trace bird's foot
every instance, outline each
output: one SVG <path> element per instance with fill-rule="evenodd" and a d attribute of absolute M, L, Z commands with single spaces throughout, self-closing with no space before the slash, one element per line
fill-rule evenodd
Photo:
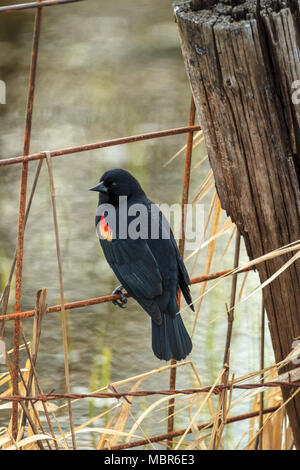
<path fill-rule="evenodd" d="M 118 299 L 112 301 L 113 304 L 118 306 L 121 308 L 125 308 L 125 304 L 127 303 L 127 299 L 125 295 L 124 295 L 122 291 L 125 288 L 121 285 L 120 284 L 112 293 L 112 295 L 118 294 L 120 296 L 120 300 Z"/>

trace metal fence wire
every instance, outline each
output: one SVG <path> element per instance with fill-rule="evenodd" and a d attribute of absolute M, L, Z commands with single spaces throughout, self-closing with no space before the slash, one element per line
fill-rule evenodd
<path fill-rule="evenodd" d="M 66 394 L 42 393 L 38 384 L 39 394 L 34 396 L 30 395 L 31 384 L 34 377 L 38 385 L 35 369 L 35 364 L 37 349 L 32 352 L 27 349 L 32 369 L 31 383 L 27 385 L 27 395 L 22 397 L 19 393 L 19 381 L 24 379 L 20 370 L 19 359 L 20 337 L 25 335 L 21 321 L 27 318 L 34 317 L 37 330 L 41 328 L 40 315 L 46 313 L 63 312 L 67 309 L 74 309 L 112 301 L 118 299 L 119 295 L 111 295 L 64 303 L 62 276 L 60 280 L 61 290 L 61 301 L 59 305 L 49 306 L 45 305 L 45 291 L 38 292 L 36 305 L 34 309 L 22 312 L 21 305 L 24 234 L 26 224 L 42 163 L 45 159 L 48 166 L 50 181 L 53 176 L 51 169 L 52 158 L 113 146 L 181 134 L 187 134 L 186 154 L 182 193 L 182 236 L 179 247 L 182 255 L 184 251 L 184 232 L 185 222 L 184 205 L 188 202 L 193 138 L 195 132 L 201 130 L 200 126 L 195 124 L 195 105 L 192 97 L 191 102 L 189 122 L 187 126 L 102 141 L 66 148 L 30 154 L 31 131 L 36 79 L 37 64 L 41 31 L 42 13 L 44 8 L 77 2 L 85 0 L 41 0 L 33 2 L 0 7 L 0 13 L 12 13 L 16 11 L 31 9 L 35 9 L 35 17 L 31 61 L 29 79 L 24 138 L 23 155 L 0 160 L 0 166 L 5 166 L 18 164 L 22 165 L 20 184 L 19 208 L 17 238 L 17 244 L 8 282 L 1 299 L 2 305 L 2 315 L 0 315 L 1 333 L 2 338 L 4 321 L 14 321 L 13 360 L 10 364 L 7 356 L 9 370 L 12 378 L 12 396 L 1 397 L 1 400 L 12 402 L 12 439 L 17 439 L 20 425 L 18 418 L 19 406 L 23 411 L 23 419 L 27 419 L 33 430 L 37 429 L 26 406 L 29 401 L 33 408 L 37 401 L 44 403 L 51 400 L 63 398 L 68 401 L 71 433 L 73 438 L 73 448 L 76 449 L 71 403 L 70 399 L 91 397 L 98 398 L 119 398 L 129 396 L 142 396 L 158 394 L 171 396 L 168 414 L 168 432 L 165 434 L 116 446 L 112 449 L 122 449 L 145 445 L 149 443 L 167 441 L 170 448 L 173 438 L 184 434 L 187 430 L 180 430 L 174 431 L 174 396 L 179 393 L 183 394 L 204 393 L 211 391 L 211 386 L 202 389 L 176 390 L 176 361 L 171 361 L 170 374 L 170 390 L 142 391 L 127 393 L 119 393 L 115 391 L 108 393 L 99 393 L 80 395 L 72 394 L 69 388 L 67 352 L 65 349 Z M 191 280 L 192 284 L 205 282 L 232 274 L 233 270 L 227 270 L 217 273 L 196 277 Z M 15 308 L 13 313 L 7 313 L 7 306 L 10 286 L 14 271 L 16 276 L 15 297 Z M 29 162 L 38 161 L 32 188 L 29 193 L 27 183 L 29 168 Z M 259 411 L 241 415 L 227 419 L 228 423 L 250 418 L 259 415 Z M 284 383 L 269 382 L 264 384 L 264 387 L 282 386 Z M 54 184 L 52 190 L 54 222 L 56 217 L 55 207 Z M 216 394 L 221 393 L 225 386 L 217 386 L 212 390 Z M 258 388 L 261 384 L 245 384 L 242 388 Z M 57 244 L 58 264 L 60 263 L 59 242 L 57 235 L 56 240 Z M 295 382 L 284 384 L 290 387 L 299 387 L 300 383 Z M 272 413 L 277 407 L 263 409 L 263 413 Z M 54 438 L 49 416 L 44 408 L 51 433 Z M 251 267 L 239 270 L 239 273 L 249 271 Z M 44 449 L 44 444 L 38 443 L 39 449 Z M 50 442 L 47 442 L 49 448 L 52 448 Z M 63 331 L 67 328 L 62 324 Z M 39 427 L 43 428 L 39 420 Z"/>

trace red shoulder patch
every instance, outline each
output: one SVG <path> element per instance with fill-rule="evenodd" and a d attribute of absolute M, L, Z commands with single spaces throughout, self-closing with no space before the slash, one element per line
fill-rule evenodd
<path fill-rule="evenodd" d="M 104 217 L 104 213 L 103 213 L 100 218 L 99 224 L 100 232 L 102 238 L 110 242 L 112 241 L 112 236 L 113 234 L 111 229 L 106 222 Z"/>

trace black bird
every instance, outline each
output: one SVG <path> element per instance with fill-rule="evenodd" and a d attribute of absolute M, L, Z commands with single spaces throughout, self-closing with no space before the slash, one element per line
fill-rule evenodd
<path fill-rule="evenodd" d="M 114 302 L 123 307 L 127 300 L 122 291 L 123 287 L 137 301 L 150 316 L 152 321 L 152 346 L 154 354 L 161 360 L 167 360 L 174 359 L 178 361 L 183 359 L 192 351 L 192 343 L 180 315 L 176 298 L 180 288 L 186 301 L 194 311 L 189 288 L 190 280 L 173 235 L 168 223 L 159 208 L 148 199 L 137 180 L 128 171 L 121 169 L 113 169 L 104 173 L 98 185 L 89 189 L 99 192 L 99 203 L 95 220 L 97 231 L 105 257 L 121 284 L 114 292 L 120 295 L 121 301 Z M 146 236 L 137 238 L 130 235 L 130 225 L 132 221 L 140 232 L 147 226 Z M 145 214 L 142 223 L 138 223 L 137 218 L 129 213 L 136 207 L 140 208 L 139 213 Z M 112 218 L 107 208 L 104 204 L 113 206 L 116 218 Z M 158 219 L 158 235 L 154 237 L 151 231 L 157 224 Z M 127 208 L 125 219 L 120 215 L 125 206 Z"/>

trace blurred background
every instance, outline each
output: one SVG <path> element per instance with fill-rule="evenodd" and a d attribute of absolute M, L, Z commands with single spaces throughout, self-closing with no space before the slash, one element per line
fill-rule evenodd
<path fill-rule="evenodd" d="M 30 153 L 63 148 L 102 140 L 183 126 L 188 124 L 191 93 L 182 58 L 178 33 L 173 17 L 171 1 L 90 0 L 82 3 L 46 8 L 43 13 Z M 149 197 L 157 203 L 180 204 L 183 178 L 184 152 L 166 166 L 162 166 L 186 143 L 186 134 L 54 158 L 53 163 L 56 191 L 66 302 L 109 294 L 119 284 L 103 257 L 93 225 L 98 196 L 88 191 L 107 169 L 121 167 L 128 169 L 138 178 Z M 134 376 L 163 365 L 151 352 L 150 318 L 132 299 L 122 311 L 110 303 L 68 311 L 68 331 L 72 392 L 87 393 L 111 382 Z M 7 83 L 6 105 L 0 105 L 0 159 L 22 155 L 28 80 L 34 18 L 34 10 L 0 15 L 0 79 Z M 54 233 L 47 171 L 44 163 L 26 229 L 24 255 L 22 311 L 33 309 L 37 290 L 45 286 L 48 291 L 47 304 L 52 305 L 60 303 Z M 231 280 L 227 279 L 204 297 L 193 339 L 194 347 L 190 357 L 205 385 L 212 385 L 222 368 L 227 326 L 226 305 L 230 299 Z M 231 350 L 231 371 L 237 376 L 259 369 L 261 297 L 257 294 L 236 309 Z M 21 164 L 0 168 L 0 292 L 5 287 L 16 244 Z M 37 368 L 43 391 L 64 392 L 64 360 L 59 312 L 44 317 Z M 210 272 L 233 268 L 234 241 L 225 250 L 231 235 L 231 229 L 217 240 Z M 202 143 L 194 149 L 191 178 L 190 199 L 194 199 L 210 170 L 208 160 L 197 166 L 207 153 Z M 83 400 L 74 405 L 74 419 L 76 427 L 116 401 Z M 146 419 L 144 429 L 151 434 L 158 434 L 166 431 L 166 410 L 162 410 Z M 247 422 L 226 427 L 227 448 L 234 448 L 247 428 Z M 177 372 L 177 389 L 198 386 L 190 368 L 182 367 Z M 169 388 L 169 376 L 167 372 L 151 377 L 144 385 L 144 389 Z M 186 263 L 192 277 L 203 275 L 207 253 L 204 247 L 192 272 L 193 257 Z M 81 448 L 94 448 L 96 436 L 92 433 L 77 436 Z M 242 295 L 247 296 L 259 283 L 257 274 L 250 272 Z M 137 399 L 134 409 L 136 419 L 155 397 Z M 12 345 L 13 322 L 6 322 L 4 337 L 8 350 Z M 182 313 L 188 330 L 193 330 L 194 313 L 187 309 Z M 213 187 L 201 201 L 207 217 L 213 193 Z M 267 331 L 266 346 L 266 365 L 273 364 L 273 355 Z M 188 415 L 180 413 L 175 419 L 176 428 L 184 427 L 188 422 Z M 67 430 L 69 425 L 65 407 L 59 414 L 60 425 Z M 0 412 L 0 427 L 8 424 L 9 410 Z M 29 164 L 29 189 L 32 182 L 37 162 Z M 236 413 L 249 411 L 251 402 L 243 402 L 237 408 Z M 23 322 L 27 335 L 31 336 L 32 318 Z M 200 295 L 201 285 L 194 285 L 191 292 L 196 300 Z M 239 264 L 248 261 L 243 245 Z M 13 312 L 14 290 L 11 291 L 9 313 Z M 0 1 L 0 6 L 15 3 L 7 1 Z M 108 418 L 104 418 L 96 425 L 103 426 Z M 227 217 L 222 213 L 221 227 Z M 243 277 L 237 282 L 240 290 Z"/>

